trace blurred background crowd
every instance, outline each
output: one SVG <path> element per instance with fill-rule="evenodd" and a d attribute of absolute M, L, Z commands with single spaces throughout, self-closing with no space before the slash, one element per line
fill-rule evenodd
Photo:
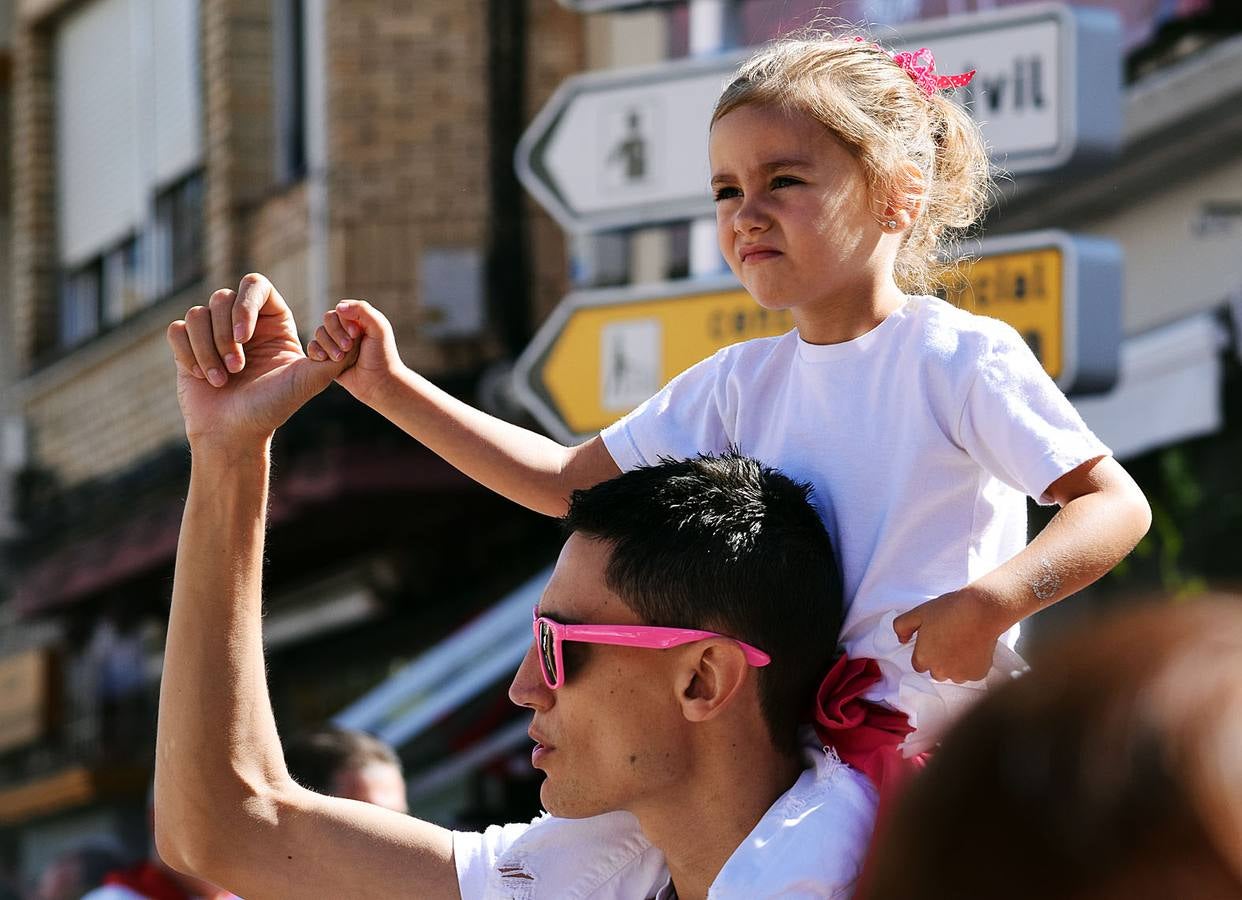
<path fill-rule="evenodd" d="M 538 0 L 0 0 L 0 897 L 72 898 L 150 855 L 147 814 L 164 625 L 188 461 L 163 331 L 169 321 L 251 270 L 268 274 L 292 305 L 307 338 L 323 311 L 345 296 L 370 299 L 393 320 L 405 362 L 468 401 L 514 421 L 532 421 L 512 389 L 513 362 L 570 290 L 663 282 L 699 272 L 691 224 L 674 222 L 568 236 L 518 183 L 513 154 L 523 131 L 568 75 L 665 63 L 692 53 L 694 0 L 596 12 Z M 276 436 L 265 630 L 273 702 L 295 774 L 317 789 L 391 805 L 455 828 L 526 819 L 538 811 L 538 779 L 528 760 L 527 720 L 504 693 L 529 638 L 529 615 L 561 543 L 557 524 L 489 494 L 334 387 Z M 1122 23 L 1122 144 L 1114 157 L 1091 166 L 1003 180 L 986 237 L 1050 228 L 1114 240 L 1124 253 L 1119 373 L 1109 390 L 1070 398 L 1145 489 L 1155 515 L 1150 535 L 1110 577 L 1034 620 L 1022 648 L 1037 660 L 1073 659 L 1066 636 L 1142 601 L 1161 611 L 1216 610 L 1222 622 L 1242 608 L 1242 30 L 1238 0 L 1093 0 Z M 732 45 L 756 44 L 826 13 L 892 30 L 933 17 L 1020 6 L 1019 0 L 710 0 L 734 5 Z M 1213 628 L 1198 618 L 1183 630 L 1146 621 L 1101 659 L 1141 668 L 1157 635 L 1184 635 L 1180 648 L 1206 646 Z M 379 734 L 382 742 L 352 748 L 341 727 Z M 1102 763 L 1065 776 L 1100 785 L 1110 770 Z M 315 753 L 361 761 L 344 776 Z M 1121 805 L 1101 818 L 1150 813 Z M 1174 716 L 1156 729 L 1190 729 Z"/>

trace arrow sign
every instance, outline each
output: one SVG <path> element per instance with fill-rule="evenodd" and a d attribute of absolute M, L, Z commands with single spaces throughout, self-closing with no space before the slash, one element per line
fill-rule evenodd
<path fill-rule="evenodd" d="M 635 69 L 599 72 L 575 76 L 563 83 L 525 132 L 517 146 L 515 163 L 520 181 L 567 231 L 588 232 L 707 215 L 712 212 L 707 155 L 708 130 L 712 110 L 730 75 L 744 57 L 743 53 L 707 59 L 693 59 Z"/>
<path fill-rule="evenodd" d="M 567 442 L 595 433 L 655 393 L 674 376 L 723 347 L 745 339 L 782 334 L 794 327 L 790 313 L 762 310 L 731 276 L 699 280 L 672 281 L 661 284 L 577 292 L 566 297 L 544 324 L 515 365 L 515 390 L 521 403 L 558 439 Z"/>
<path fill-rule="evenodd" d="M 711 110 L 734 69 L 747 55 L 744 51 L 721 57 L 678 61 L 644 68 L 590 73 L 569 78 L 539 113 L 518 144 L 515 162 L 519 179 L 566 230 L 578 233 L 653 224 L 711 214 L 707 144 Z M 979 121 L 986 141 L 997 163 L 1012 173 L 1039 172 L 1110 157 L 1122 143 L 1121 22 L 1112 12 L 1040 2 L 1009 9 L 931 20 L 903 27 L 899 34 L 899 49 L 933 48 L 939 72 L 979 71 L 972 83 L 954 94 Z"/>
<path fill-rule="evenodd" d="M 566 297 L 540 329 L 515 365 L 515 391 L 520 401 L 555 438 L 569 444 L 594 434 L 658 391 L 676 375 L 725 346 L 751 338 L 783 334 L 794 326 L 791 313 L 762 310 L 731 276 L 642 286 L 577 292 Z M 946 299 L 966 308 L 1007 321 L 1022 334 L 1063 392 L 1106 391 L 1115 381 L 1119 353 L 1122 255 L 1115 242 L 1052 231 L 1041 231 L 983 241 L 977 259 L 960 267 L 945 289 Z"/>
<path fill-rule="evenodd" d="M 971 84 L 953 93 L 955 101 L 965 104 L 979 123 L 994 161 L 1011 173 L 1040 172 L 1113 157 L 1122 145 L 1122 29 L 1120 17 L 1112 11 L 1053 3 L 1032 3 L 1010 8 L 941 18 L 900 26 L 897 32 L 898 49 L 913 50 L 926 46 L 933 50 L 938 73 L 978 70 Z"/>

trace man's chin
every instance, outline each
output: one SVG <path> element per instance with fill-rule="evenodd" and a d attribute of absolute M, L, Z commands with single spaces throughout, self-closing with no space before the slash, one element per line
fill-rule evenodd
<path fill-rule="evenodd" d="M 557 817 L 571 819 L 588 818 L 609 811 L 588 796 L 582 796 L 581 792 L 559 790 L 550 777 L 546 777 L 540 788 L 540 805 L 550 814 Z"/>

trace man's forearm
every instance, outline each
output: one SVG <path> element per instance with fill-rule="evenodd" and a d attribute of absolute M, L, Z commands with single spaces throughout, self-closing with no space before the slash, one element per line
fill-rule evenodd
<path fill-rule="evenodd" d="M 157 821 L 162 851 L 172 855 L 171 863 L 195 866 L 189 856 L 230 835 L 228 815 L 242 814 L 243 807 L 266 787 L 287 777 L 267 691 L 261 632 L 261 577 L 268 478 L 268 446 L 196 449 L 178 548 L 160 702 L 156 774 Z M 164 838 L 174 836 L 172 847 L 164 847 Z"/>

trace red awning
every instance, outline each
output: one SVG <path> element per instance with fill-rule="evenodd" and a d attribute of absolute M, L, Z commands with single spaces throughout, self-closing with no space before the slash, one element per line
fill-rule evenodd
<path fill-rule="evenodd" d="M 29 617 L 72 604 L 115 585 L 170 565 L 174 559 L 184 504 L 183 498 L 175 497 L 136 512 L 107 531 L 86 536 L 64 546 L 18 573 L 13 594 L 14 608 L 20 616 Z M 296 519 L 308 508 L 342 497 L 392 492 L 425 493 L 457 492 L 477 487 L 472 481 L 425 449 L 415 445 L 409 449 L 390 447 L 335 446 L 304 456 L 285 468 L 278 468 L 271 487 L 270 520 L 273 526 Z"/>

